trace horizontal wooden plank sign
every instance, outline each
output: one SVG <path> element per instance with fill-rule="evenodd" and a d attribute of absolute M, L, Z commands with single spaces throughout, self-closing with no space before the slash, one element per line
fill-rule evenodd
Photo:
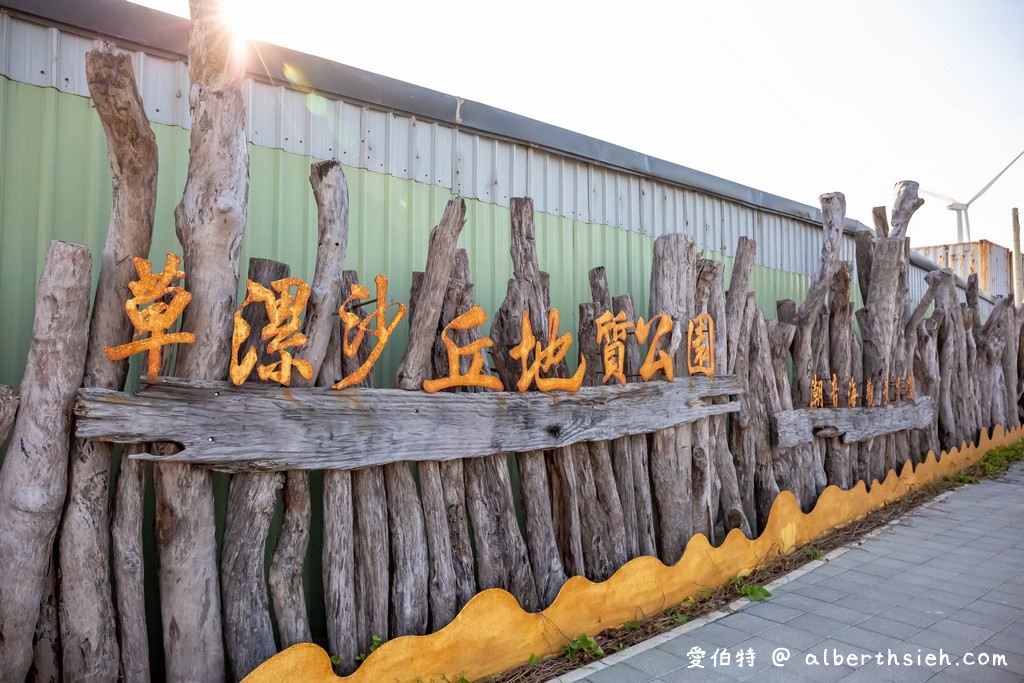
<path fill-rule="evenodd" d="M 931 425 L 935 412 L 935 405 L 932 397 L 921 397 L 916 400 L 896 403 L 883 407 L 807 408 L 775 413 L 772 417 L 773 428 L 779 447 L 789 447 L 812 442 L 816 438 L 842 437 L 843 443 L 855 443 L 909 429 L 921 429 Z"/>
<path fill-rule="evenodd" d="M 489 455 L 500 452 L 529 452 L 656 431 L 705 417 L 739 411 L 739 402 L 714 403 L 711 399 L 742 394 L 741 383 L 733 376 L 694 376 L 665 381 L 584 387 L 577 393 L 501 392 L 431 394 L 392 389 L 302 389 L 272 386 L 236 387 L 227 382 L 158 377 L 135 394 L 99 389 L 81 389 L 75 411 L 78 437 L 125 443 L 163 441 L 179 443 L 184 450 L 171 456 L 140 454 L 131 457 L 162 462 L 187 462 L 226 471 L 306 469 L 354 469 L 401 461 L 446 460 Z"/>

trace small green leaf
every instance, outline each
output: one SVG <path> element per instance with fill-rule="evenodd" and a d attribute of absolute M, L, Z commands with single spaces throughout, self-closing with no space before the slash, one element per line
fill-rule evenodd
<path fill-rule="evenodd" d="M 771 592 L 761 586 L 753 584 L 749 584 L 744 586 L 742 591 L 745 596 L 753 602 L 761 602 L 771 596 Z"/>
<path fill-rule="evenodd" d="M 528 666 L 532 666 L 536 664 L 538 660 L 537 656 L 535 653 L 531 653 L 529 658 L 528 661 Z"/>
<path fill-rule="evenodd" d="M 672 617 L 672 621 L 678 626 L 684 625 L 688 620 L 688 616 L 681 614 L 677 614 Z"/>

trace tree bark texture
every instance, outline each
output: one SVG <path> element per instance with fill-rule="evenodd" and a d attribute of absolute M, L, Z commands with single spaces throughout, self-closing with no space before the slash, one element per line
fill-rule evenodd
<path fill-rule="evenodd" d="M 118 474 L 116 495 L 111 527 L 116 614 L 119 632 L 121 675 L 127 683 L 149 683 L 150 677 L 149 641 L 145 610 L 144 564 L 143 549 L 143 512 L 146 472 L 147 464 L 127 457 L 133 452 L 141 451 L 146 446 L 135 444 L 125 446 Z"/>
<path fill-rule="evenodd" d="M 88 340 L 89 295 L 91 283 L 91 255 L 86 247 L 56 241 L 50 246 L 36 295 L 33 335 L 21 386 L 20 408 L 0 474 L 0 576 L 8 577 L 0 583 L 0 680 L 24 680 L 33 659 L 33 638 L 52 554 L 55 535 L 67 493 L 67 462 L 71 415 L 77 389 L 81 386 Z"/>

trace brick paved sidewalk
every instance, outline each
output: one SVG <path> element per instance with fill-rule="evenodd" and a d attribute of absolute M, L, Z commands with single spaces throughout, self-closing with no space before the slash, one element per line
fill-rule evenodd
<path fill-rule="evenodd" d="M 1005 477 L 954 490 L 911 512 L 853 546 L 837 550 L 768 585 L 773 596 L 761 604 L 738 600 L 725 612 L 718 612 L 553 680 L 559 682 L 615 683 L 753 681 L 1024 681 L 1024 465 L 1016 465 Z M 773 652 L 780 656 L 791 655 L 783 666 L 773 666 Z M 690 668 L 698 651 L 703 651 L 702 668 Z M 1001 666 L 992 665 L 995 655 L 1006 658 Z M 737 652 L 745 654 L 741 667 Z"/>

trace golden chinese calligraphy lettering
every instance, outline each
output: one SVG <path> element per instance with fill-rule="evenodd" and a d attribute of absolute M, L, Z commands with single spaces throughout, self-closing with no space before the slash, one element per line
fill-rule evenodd
<path fill-rule="evenodd" d="M 406 305 L 396 302 L 386 303 L 386 297 L 388 282 L 385 275 L 376 275 L 375 281 L 377 293 L 375 311 L 363 319 L 345 308 L 350 304 L 370 296 L 366 287 L 360 284 L 351 284 L 349 296 L 342 303 L 339 312 L 343 325 L 342 345 L 344 354 L 349 357 L 355 357 L 367 332 L 377 338 L 377 343 L 363 364 L 355 371 L 334 385 L 333 389 L 342 389 L 360 382 L 364 379 L 380 356 L 389 338 L 406 313 Z M 397 306 L 397 312 L 390 324 L 386 319 L 387 309 L 392 306 Z M 375 323 L 371 330 L 370 323 Z"/>
<path fill-rule="evenodd" d="M 604 376 L 602 381 L 606 382 L 614 376 L 622 385 L 626 384 L 625 366 L 625 341 L 628 331 L 634 328 L 634 324 L 626 319 L 625 311 L 621 311 L 613 317 L 611 311 L 606 311 L 596 319 L 597 335 L 598 344 L 603 343 L 602 357 L 604 362 Z"/>
<path fill-rule="evenodd" d="M 874 403 L 874 385 L 872 379 L 867 379 L 865 383 L 865 398 L 864 403 L 865 407 L 873 407 Z"/>
<path fill-rule="evenodd" d="M 295 358 L 285 349 L 304 346 L 307 342 L 306 336 L 298 332 L 302 323 L 300 316 L 305 307 L 311 292 L 309 285 L 299 278 L 285 278 L 271 282 L 270 289 L 252 280 L 247 281 L 247 296 L 234 315 L 234 327 L 232 337 L 232 353 L 228 376 L 235 385 L 243 385 L 258 360 L 256 350 L 250 346 L 242 360 L 238 360 L 239 348 L 250 337 L 250 326 L 242 316 L 243 308 L 252 303 L 263 303 L 269 322 L 261 331 L 261 339 L 270 341 L 267 346 L 267 354 L 279 354 L 281 360 L 268 364 L 261 365 L 256 368 L 261 380 L 273 380 L 285 386 L 289 385 L 293 366 L 306 380 L 312 379 L 313 367 L 309 361 Z M 291 291 L 294 286 L 295 294 Z"/>
<path fill-rule="evenodd" d="M 889 377 L 885 376 L 883 380 L 884 384 L 882 390 L 882 405 L 887 407 L 890 403 L 890 393 L 891 389 Z"/>
<path fill-rule="evenodd" d="M 673 323 L 671 319 L 665 312 L 657 314 L 645 323 L 642 317 L 637 320 L 635 330 L 637 341 L 641 344 L 646 343 L 655 320 L 658 322 L 645 359 L 639 371 L 642 380 L 646 382 L 659 370 L 663 371 L 668 381 L 673 381 L 674 377 L 673 361 L 670 355 L 663 350 L 658 348 L 658 340 L 672 333 Z"/>
<path fill-rule="evenodd" d="M 912 375 L 908 375 L 906 379 L 907 395 L 908 400 L 916 400 L 914 389 L 914 379 Z"/>
<path fill-rule="evenodd" d="M 839 408 L 839 387 L 837 379 L 837 375 L 833 372 L 831 379 L 830 399 L 833 408 Z"/>
<path fill-rule="evenodd" d="M 895 400 L 901 400 L 904 396 L 904 377 L 898 377 L 895 381 Z"/>
<path fill-rule="evenodd" d="M 570 378 L 555 378 L 541 377 L 540 373 L 549 371 L 551 367 L 561 362 L 567 353 L 572 342 L 571 334 L 567 333 L 558 338 L 559 314 L 558 309 L 550 309 L 548 316 L 549 344 L 545 347 L 534 335 L 527 310 L 523 312 L 521 342 L 510 350 L 510 355 L 513 359 L 520 360 L 522 367 L 522 372 L 516 388 L 521 392 L 527 391 L 534 382 L 541 392 L 557 390 L 576 392 L 581 387 L 586 369 L 585 359 L 581 357 L 579 366 L 574 376 Z M 528 360 L 532 351 L 534 360 Z"/>
<path fill-rule="evenodd" d="M 176 254 L 168 253 L 165 267 L 162 273 L 153 274 L 150 261 L 138 257 L 132 258 L 139 279 L 128 284 L 133 296 L 125 302 L 125 311 L 137 331 L 136 338 L 148 332 L 151 336 L 114 347 L 104 347 L 104 353 L 112 360 L 117 361 L 139 352 L 148 351 L 147 374 L 151 381 L 159 374 L 161 360 L 161 349 L 165 344 L 192 343 L 196 340 L 194 334 L 187 332 L 166 334 L 191 300 L 191 294 L 178 286 L 170 286 L 175 281 L 185 276 L 179 269 L 180 259 Z M 157 300 L 167 295 L 171 297 L 169 302 Z"/>
<path fill-rule="evenodd" d="M 470 330 L 486 322 L 488 316 L 479 305 L 474 305 L 469 311 L 455 318 L 442 330 L 441 338 L 446 350 L 449 369 L 449 375 L 445 378 L 423 381 L 423 389 L 430 394 L 443 389 L 460 386 L 477 386 L 502 391 L 503 386 L 499 378 L 483 373 L 484 362 L 483 349 L 494 346 L 493 341 L 489 338 L 478 339 L 464 347 L 460 347 L 448 337 L 448 330 Z M 461 361 L 463 357 L 471 357 L 470 367 L 464 375 L 461 371 Z"/>
<path fill-rule="evenodd" d="M 816 375 L 813 375 L 811 382 L 811 398 L 809 408 L 823 408 L 823 380 Z"/>
<path fill-rule="evenodd" d="M 858 393 L 855 379 L 851 377 L 848 384 L 848 403 L 849 407 L 856 407 L 859 397 L 859 393 Z"/>
<path fill-rule="evenodd" d="M 688 328 L 688 370 L 690 374 L 701 374 L 707 376 L 714 376 L 715 365 L 714 348 L 714 324 L 710 314 L 703 313 L 690 320 Z"/>

